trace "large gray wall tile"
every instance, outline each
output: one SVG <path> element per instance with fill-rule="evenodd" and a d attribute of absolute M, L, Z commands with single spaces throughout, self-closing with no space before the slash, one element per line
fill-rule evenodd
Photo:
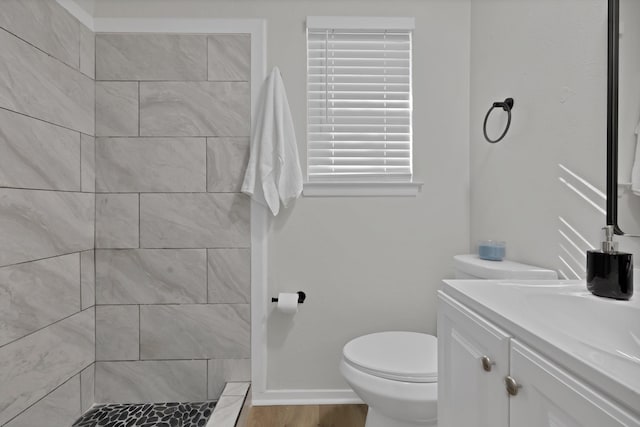
<path fill-rule="evenodd" d="M 0 107 L 15 111 L 91 135 L 94 133 L 94 81 L 80 72 L 65 65 L 23 41 L 4 31 L 0 31 Z"/>
<path fill-rule="evenodd" d="M 76 132 L 0 108 L 0 186 L 8 187 L 76 191 L 80 190 L 80 134 Z"/>
<path fill-rule="evenodd" d="M 73 377 L 5 425 L 5 427 L 28 427 L 51 426 L 69 426 L 80 417 L 81 413 L 80 390 L 80 374 Z"/>
<path fill-rule="evenodd" d="M 95 192 L 95 139 L 94 137 L 82 134 L 81 137 L 81 191 L 86 192 Z"/>
<path fill-rule="evenodd" d="M 148 248 L 205 248 L 250 247 L 250 206 L 248 197 L 240 194 L 225 194 L 205 193 L 179 194 L 141 194 L 141 209 L 141 247 Z"/>
<path fill-rule="evenodd" d="M 100 361 L 123 360 L 137 360 L 139 356 L 139 306 L 135 305 L 120 305 L 122 306 L 109 305 L 109 306 L 96 306 L 96 360 Z"/>
<path fill-rule="evenodd" d="M 249 136 L 250 128 L 250 92 L 248 83 L 240 82 L 140 82 L 140 135 L 145 136 Z"/>
<path fill-rule="evenodd" d="M 164 402 L 187 401 L 201 401 L 206 400 L 206 360 L 175 360 L 172 361 L 101 362 L 96 362 L 96 400 L 103 403 L 118 402 Z"/>
<path fill-rule="evenodd" d="M 156 305 L 140 307 L 140 353 L 141 359 L 244 358 L 250 356 L 250 310 L 247 304 L 210 304 L 208 305 Z"/>
<path fill-rule="evenodd" d="M 72 376 L 91 364 L 95 360 L 94 343 L 95 313 L 93 309 L 88 309 L 5 346 L 0 348 L 0 420 L 0 426 L 14 417 L 46 395 Z"/>
<path fill-rule="evenodd" d="M 137 136 L 139 127 L 138 116 L 139 112 L 138 99 L 139 95 L 138 86 L 138 82 L 102 82 L 98 81 L 96 84 L 96 119 L 95 132 L 96 136 Z"/>
<path fill-rule="evenodd" d="M 204 138 L 98 138 L 96 152 L 98 161 L 96 189 L 101 192 L 206 192 L 206 144 Z"/>
<path fill-rule="evenodd" d="M 222 137 L 218 138 L 207 138 L 207 191 L 212 192 L 240 192 L 246 169 L 249 157 L 249 138 L 245 137 L 239 138 Z"/>
<path fill-rule="evenodd" d="M 93 79 L 95 78 L 95 34 L 88 28 L 81 24 L 80 27 L 80 71 Z"/>
<path fill-rule="evenodd" d="M 204 249 L 184 249 L 180 250 L 164 249 L 147 249 L 143 250 L 100 250 L 96 252 L 97 260 L 97 304 L 152 304 L 175 303 L 205 303 L 207 298 L 206 257 Z"/>
<path fill-rule="evenodd" d="M 80 376 L 81 407 L 83 413 L 87 411 L 95 402 L 95 362 L 88 367 L 81 371 Z"/>
<path fill-rule="evenodd" d="M 139 198 L 138 194 L 96 194 L 96 248 L 137 248 L 139 245 Z"/>
<path fill-rule="evenodd" d="M 0 26 L 54 57 L 78 69 L 79 61 L 80 23 L 55 1 L 9 0 L 2 0 L 2 6 L 0 10 Z"/>
<path fill-rule="evenodd" d="M 96 38 L 96 71 L 98 80 L 206 80 L 207 69 L 206 35 L 167 34 L 139 34 L 98 34 Z"/>
<path fill-rule="evenodd" d="M 251 264 L 250 249 L 245 248 L 241 249 L 208 249 L 208 299 L 210 303 L 250 303 L 251 279 Z"/>
<path fill-rule="evenodd" d="M 251 381 L 251 359 L 212 359 L 208 361 L 208 398 L 214 400 L 218 399 L 221 395 L 226 383 L 229 382 L 238 382 Z"/>
<path fill-rule="evenodd" d="M 97 88 L 96 189 L 97 193 L 96 248 L 97 358 L 102 360 L 96 363 L 96 402 L 139 402 L 217 398 L 225 381 L 242 381 L 250 378 L 250 307 L 250 200 L 239 192 L 249 154 L 250 113 L 250 35 L 100 34 L 96 36 L 96 66 Z M 137 309 L 142 327 L 138 331 L 135 319 Z M 140 354 L 136 354 L 136 341 L 140 346 Z"/>
<path fill-rule="evenodd" d="M 89 251 L 84 251 L 80 253 L 80 273 L 81 295 L 81 302 L 83 310 L 94 305 L 95 305 L 95 253 L 94 249 Z"/>
<path fill-rule="evenodd" d="M 208 80 L 227 81 L 249 81 L 250 77 L 251 47 L 251 38 L 250 34 L 218 34 L 208 36 Z"/>
<path fill-rule="evenodd" d="M 0 189 L 0 261 L 0 266 L 54 256 L 93 248 L 94 222 L 94 211 L 95 195 L 86 193 L 70 193 L 53 191 L 20 190 L 12 189 Z"/>
<path fill-rule="evenodd" d="M 95 398 L 95 363 L 93 363 L 89 366 L 80 372 L 80 397 L 81 409 L 82 413 L 86 412 L 90 408 L 96 403 Z"/>
<path fill-rule="evenodd" d="M 94 248 L 95 200 L 93 170 L 93 136 L 95 125 L 95 85 L 90 73 L 93 35 L 55 1 L 2 0 L 0 7 L 0 52 L 0 187 L 14 187 L 0 189 L 0 266 L 14 264 L 0 269 L 0 425 L 20 426 L 69 425 L 81 414 L 79 371 L 95 361 L 95 310 L 79 311 L 86 299 L 93 300 L 91 285 L 87 286 L 85 251 Z"/>
<path fill-rule="evenodd" d="M 75 313 L 80 310 L 80 289 L 79 276 L 80 266 L 79 257 L 77 253 L 64 256 L 26 263 L 0 268 L 0 346 L 28 334 Z"/>

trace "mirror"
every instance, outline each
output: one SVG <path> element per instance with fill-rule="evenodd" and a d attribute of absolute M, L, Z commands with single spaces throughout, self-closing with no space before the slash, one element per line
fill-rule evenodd
<path fill-rule="evenodd" d="M 616 225 L 618 234 L 640 235 L 640 144 L 640 79 L 640 0 L 609 0 L 609 32 L 608 97 L 608 132 L 607 223 Z"/>

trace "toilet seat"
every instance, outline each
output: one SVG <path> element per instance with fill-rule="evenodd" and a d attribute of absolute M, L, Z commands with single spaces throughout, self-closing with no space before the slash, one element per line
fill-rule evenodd
<path fill-rule="evenodd" d="M 345 345 L 343 351 L 344 361 L 355 368 L 374 376 L 390 380 L 417 383 L 437 383 L 437 339 L 433 336 L 421 333 L 397 331 L 370 334 L 356 338 Z"/>

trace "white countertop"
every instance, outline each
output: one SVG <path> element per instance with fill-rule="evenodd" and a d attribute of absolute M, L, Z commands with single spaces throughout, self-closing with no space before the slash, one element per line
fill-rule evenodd
<path fill-rule="evenodd" d="M 445 280 L 441 291 L 452 297 L 494 323 L 519 340 L 555 361 L 571 372 L 636 413 L 640 415 L 640 295 L 636 296 L 629 301 L 618 301 L 594 296 L 586 290 L 586 284 L 582 281 L 570 281 L 548 280 L 541 281 L 499 280 Z"/>

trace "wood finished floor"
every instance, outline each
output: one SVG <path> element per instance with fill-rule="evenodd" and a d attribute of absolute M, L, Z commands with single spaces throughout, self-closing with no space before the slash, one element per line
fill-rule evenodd
<path fill-rule="evenodd" d="M 364 427 L 367 411 L 367 405 L 311 405 L 309 406 L 268 406 L 252 407 L 247 420 L 245 424 L 237 427 Z"/>

